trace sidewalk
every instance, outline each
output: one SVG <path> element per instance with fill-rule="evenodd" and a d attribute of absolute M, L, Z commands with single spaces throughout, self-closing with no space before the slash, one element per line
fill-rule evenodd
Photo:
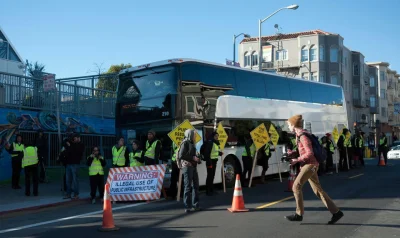
<path fill-rule="evenodd" d="M 12 189 L 10 184 L 4 184 L 0 185 L 0 215 L 6 214 L 19 211 L 29 210 L 60 205 L 70 203 L 89 202 L 90 194 L 90 188 L 89 181 L 88 177 L 79 178 L 80 195 L 79 195 L 80 199 L 76 200 L 67 199 L 63 199 L 64 194 L 61 190 L 61 179 L 53 176 L 49 178 L 50 182 L 48 183 L 39 183 L 39 196 L 36 197 L 32 195 L 32 184 L 31 187 L 31 196 L 25 196 L 25 190 L 24 179 L 21 175 L 20 184 L 22 188 L 18 190 Z"/>

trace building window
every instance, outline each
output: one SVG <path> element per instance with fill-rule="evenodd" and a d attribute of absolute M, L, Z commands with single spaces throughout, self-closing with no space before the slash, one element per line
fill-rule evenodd
<path fill-rule="evenodd" d="M 325 77 L 325 72 L 324 71 L 320 71 L 319 76 L 319 82 L 326 82 Z"/>
<path fill-rule="evenodd" d="M 375 96 L 370 96 L 370 107 L 376 107 L 376 100 Z"/>
<path fill-rule="evenodd" d="M 359 67 L 358 63 L 354 63 L 353 68 L 353 76 L 359 76 L 360 70 L 359 72 Z"/>
<path fill-rule="evenodd" d="M 381 110 L 381 116 L 386 117 L 387 117 L 387 113 L 386 108 L 382 107 Z"/>
<path fill-rule="evenodd" d="M 252 57 L 252 66 L 258 66 L 258 53 L 257 52 L 253 52 L 252 55 L 251 59 Z"/>
<path fill-rule="evenodd" d="M 282 50 L 276 51 L 276 61 L 288 60 L 288 51 L 284 49 Z"/>
<path fill-rule="evenodd" d="M 382 99 L 386 99 L 387 98 L 386 95 L 386 90 L 385 89 L 381 89 L 380 92 L 380 96 Z"/>
<path fill-rule="evenodd" d="M 309 80 L 309 74 L 307 73 L 302 73 L 302 79 Z"/>
<path fill-rule="evenodd" d="M 380 71 L 380 79 L 381 81 L 385 81 L 385 72 L 384 71 Z"/>
<path fill-rule="evenodd" d="M 331 84 L 340 85 L 338 83 L 338 79 L 337 75 L 331 75 L 330 80 L 331 78 Z"/>
<path fill-rule="evenodd" d="M 251 65 L 251 57 L 249 53 L 247 51 L 244 55 L 244 66 L 246 67 Z"/>
<path fill-rule="evenodd" d="M 360 91 L 359 88 L 353 87 L 353 98 L 354 100 L 358 100 L 360 97 L 359 98 L 360 94 L 359 96 Z"/>
<path fill-rule="evenodd" d="M 325 61 L 324 46 L 322 45 L 320 45 L 319 52 L 319 60 L 321 61 Z"/>
<path fill-rule="evenodd" d="M 317 49 L 315 45 L 313 45 L 310 50 L 310 61 L 318 61 L 317 56 Z"/>
<path fill-rule="evenodd" d="M 303 46 L 301 50 L 301 62 L 304 62 L 309 60 L 309 50 L 305 47 L 307 46 Z"/>
<path fill-rule="evenodd" d="M 370 76 L 370 87 L 375 87 L 375 78 L 372 76 Z"/>
<path fill-rule="evenodd" d="M 311 80 L 317 82 L 318 82 L 318 74 L 316 72 L 312 72 L 311 75 Z"/>
<path fill-rule="evenodd" d="M 338 60 L 338 47 L 336 46 L 332 46 L 330 49 L 330 62 L 336 62 L 337 64 Z"/>

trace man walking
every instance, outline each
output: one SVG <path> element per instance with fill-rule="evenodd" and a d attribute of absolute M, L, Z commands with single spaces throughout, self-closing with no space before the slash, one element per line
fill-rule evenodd
<path fill-rule="evenodd" d="M 67 142 L 66 154 L 66 179 L 67 191 L 66 195 L 63 199 L 67 199 L 71 198 L 72 190 L 74 193 L 74 199 L 79 199 L 79 189 L 78 172 L 83 155 L 84 151 L 84 145 L 80 141 L 80 137 L 77 133 L 72 136 L 72 143 Z"/>
<path fill-rule="evenodd" d="M 299 158 L 290 160 L 291 166 L 300 163 L 301 169 L 294 182 L 293 187 L 293 191 L 296 202 L 296 212 L 294 215 L 286 216 L 285 218 L 290 221 L 303 221 L 304 209 L 302 188 L 306 181 L 308 180 L 315 194 L 321 199 L 324 204 L 333 215 L 328 224 L 334 224 L 344 216 L 343 212 L 339 210 L 330 197 L 326 194 L 322 188 L 317 174 L 319 166 L 319 164 L 313 152 L 311 136 L 308 132 L 303 129 L 303 124 L 302 115 L 296 115 L 288 119 L 287 123 L 290 131 L 295 132 L 297 140 L 297 145 L 299 153 Z"/>

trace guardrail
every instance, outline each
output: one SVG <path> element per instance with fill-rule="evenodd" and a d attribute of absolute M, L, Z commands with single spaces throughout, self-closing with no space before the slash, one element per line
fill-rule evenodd
<path fill-rule="evenodd" d="M 95 116 L 105 118 L 115 118 L 115 106 L 116 92 L 94 88 L 100 78 L 107 79 L 117 83 L 117 74 L 104 75 L 90 76 L 91 78 L 84 77 L 56 80 L 57 92 L 44 92 L 43 87 L 43 80 L 24 76 L 0 72 L 0 107 L 6 107 L 31 110 L 41 110 L 56 111 L 57 99 L 60 106 L 60 113 L 79 115 Z M 92 87 L 82 86 L 80 80 L 91 80 Z"/>

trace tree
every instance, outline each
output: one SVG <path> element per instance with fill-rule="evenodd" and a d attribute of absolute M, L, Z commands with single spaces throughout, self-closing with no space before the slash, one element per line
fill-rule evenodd
<path fill-rule="evenodd" d="M 36 108 L 42 108 L 44 98 L 40 96 L 39 92 L 42 87 L 43 89 L 43 80 L 42 80 L 45 73 L 44 71 L 45 69 L 45 65 L 40 63 L 37 61 L 32 64 L 32 63 L 27 60 L 26 61 L 26 68 L 28 76 L 34 78 L 34 79 L 25 81 L 27 85 L 31 86 L 33 90 L 33 95 L 28 97 L 24 97 L 23 105 L 26 106 Z"/>
<path fill-rule="evenodd" d="M 26 63 L 28 76 L 38 79 L 42 79 L 43 75 L 44 75 L 45 65 L 42 64 L 37 61 L 33 64 L 26 60 Z"/>
<path fill-rule="evenodd" d="M 126 69 L 132 67 L 132 65 L 128 63 L 129 64 L 123 64 L 123 63 L 119 65 L 111 65 L 107 72 L 105 74 L 101 74 L 97 83 L 96 86 L 99 89 L 112 91 L 116 91 L 118 81 L 118 77 L 117 75 L 121 70 Z"/>

